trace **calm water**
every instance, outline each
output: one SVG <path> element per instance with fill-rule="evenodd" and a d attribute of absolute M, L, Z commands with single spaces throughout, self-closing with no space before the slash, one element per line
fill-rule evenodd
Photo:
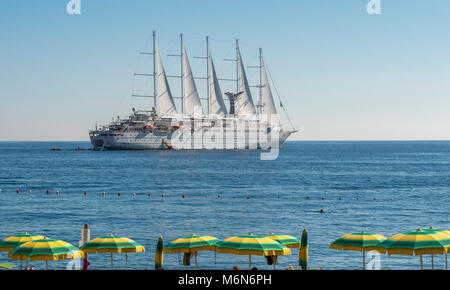
<path fill-rule="evenodd" d="M 300 236 L 303 227 L 309 231 L 311 269 L 317 269 L 319 264 L 326 269 L 360 269 L 362 260 L 360 252 L 329 250 L 328 245 L 343 234 L 364 230 L 389 236 L 421 227 L 449 228 L 450 182 L 450 142 L 287 142 L 276 161 L 260 161 L 258 152 L 241 152 L 109 151 L 73 151 L 76 147 L 90 148 L 89 142 L 2 142 L 0 146 L 0 208 L 0 238 L 26 231 L 64 240 L 77 246 L 83 225 L 87 223 L 91 228 L 91 238 L 112 234 L 132 238 L 146 247 L 146 253 L 128 254 L 128 265 L 123 254 L 115 255 L 115 267 L 119 269 L 153 269 L 155 248 L 158 236 L 163 235 L 165 242 L 193 233 L 221 238 L 250 233 L 263 235 L 271 233 Z M 201 252 L 198 258 L 200 269 L 230 269 L 236 264 L 246 269 L 249 256 L 239 256 Z M 382 269 L 417 269 L 420 260 L 416 257 L 382 255 Z M 109 269 L 109 254 L 90 254 L 91 269 Z M 181 266 L 179 254 L 166 254 L 163 266 L 168 269 L 193 269 Z M 292 256 L 279 257 L 279 269 L 298 262 L 298 249 L 294 249 Z M 270 269 L 263 257 L 255 256 L 251 260 L 257 268 Z M 67 265 L 65 261 L 49 262 L 49 269 L 63 269 Z M 435 263 L 436 267 L 444 268 L 444 257 L 436 256 Z M 43 268 L 44 263 L 40 261 L 30 263 L 37 268 Z M 0 252 L 0 261 L 8 261 L 6 252 Z M 430 267 L 430 256 L 424 258 L 425 267 Z M 53 147 L 60 147 L 63 151 L 49 151 Z M 321 208 L 327 210 L 326 214 L 318 213 Z M 52 190 L 50 195 L 45 194 L 46 189 Z M 101 191 L 107 192 L 102 198 Z"/>

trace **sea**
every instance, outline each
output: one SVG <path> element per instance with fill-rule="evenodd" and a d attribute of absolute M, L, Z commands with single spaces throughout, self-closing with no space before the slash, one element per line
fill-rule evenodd
<path fill-rule="evenodd" d="M 260 236 L 272 234 L 300 237 L 303 229 L 308 231 L 310 269 L 362 269 L 362 253 L 355 251 L 341 251 L 328 248 L 331 243 L 344 234 L 364 231 L 388 236 L 427 227 L 450 229 L 450 141 L 333 141 L 321 142 L 293 141 L 285 143 L 276 160 L 261 160 L 259 151 L 222 152 L 218 151 L 93 151 L 89 142 L 0 142 L 0 239 L 26 232 L 66 241 L 78 247 L 83 225 L 88 224 L 91 231 L 91 238 L 112 235 L 131 238 L 146 248 L 145 253 L 114 254 L 114 269 L 154 269 L 156 244 L 160 235 L 166 243 L 192 234 L 212 236 L 221 239 L 250 233 Z M 198 269 L 231 269 L 236 265 L 244 269 L 248 268 L 249 257 L 201 251 L 198 256 Z M 378 264 L 380 269 L 419 269 L 419 256 L 376 255 L 366 256 L 366 263 Z M 195 269 L 194 263 L 183 267 L 181 254 L 165 254 L 163 268 L 168 269 Z M 90 269 L 110 269 L 110 254 L 89 254 Z M 284 269 L 290 265 L 298 266 L 299 249 L 292 249 L 292 255 L 279 257 L 277 269 Z M 48 269 L 78 268 L 78 261 L 61 260 L 48 262 Z M 273 269 L 263 256 L 251 256 L 252 266 L 261 269 Z M 440 269 L 445 267 L 444 255 L 434 255 L 434 267 Z M 11 262 L 20 265 L 20 261 L 9 261 L 7 252 L 0 252 L 0 262 Z M 44 269 L 45 261 L 33 261 L 29 264 L 37 269 Z M 424 268 L 431 268 L 431 256 L 423 256 Z"/>

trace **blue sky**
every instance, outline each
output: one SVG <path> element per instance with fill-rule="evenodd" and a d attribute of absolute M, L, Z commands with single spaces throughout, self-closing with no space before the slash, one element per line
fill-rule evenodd
<path fill-rule="evenodd" d="M 133 72 L 151 70 L 151 63 L 137 52 L 151 49 L 151 31 L 156 29 L 158 41 L 168 73 L 178 74 L 178 60 L 167 55 L 179 52 L 179 33 L 183 31 L 194 74 L 198 76 L 205 74 L 203 61 L 191 57 L 205 54 L 204 37 L 210 36 L 211 47 L 219 78 L 233 77 L 234 67 L 221 59 L 233 56 L 234 39 L 239 38 L 244 62 L 248 65 L 257 65 L 258 47 L 263 47 L 264 57 L 291 118 L 300 132 L 293 136 L 293 140 L 415 140 L 450 139 L 450 0 L 381 0 L 382 12 L 379 16 L 365 13 L 368 0 L 222 1 L 121 1 L 81 0 L 81 15 L 67 15 L 66 9 L 67 0 L 32 1 L 18 0 L 2 0 L 0 6 L 0 140 L 88 140 L 88 130 L 94 127 L 96 122 L 103 123 L 118 115 L 125 116 L 133 106 L 140 107 L 149 105 L 130 97 L 132 90 L 143 92 L 148 88 L 144 80 L 133 79 Z M 248 68 L 249 81 L 254 85 L 258 79 L 258 73 Z M 232 90 L 233 84 L 223 82 L 222 91 Z M 172 79 L 173 94 L 178 94 L 178 83 Z M 197 87 L 203 91 L 205 84 L 198 80 Z"/>

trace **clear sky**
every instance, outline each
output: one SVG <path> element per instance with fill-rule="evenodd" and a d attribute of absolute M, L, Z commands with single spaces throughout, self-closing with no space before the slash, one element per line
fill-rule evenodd
<path fill-rule="evenodd" d="M 166 55 L 179 53 L 179 33 L 183 32 L 195 76 L 205 75 L 205 61 L 191 57 L 205 55 L 204 36 L 210 36 L 211 47 L 219 78 L 233 77 L 233 64 L 221 61 L 233 55 L 234 39 L 239 38 L 244 62 L 248 66 L 257 64 L 259 47 L 263 48 L 264 57 L 286 107 L 299 132 L 290 140 L 417 140 L 450 139 L 450 0 L 381 0 L 382 10 L 380 15 L 370 15 L 365 11 L 369 0 L 215 1 L 155 1 L 81 0 L 81 15 L 67 15 L 66 9 L 67 0 L 30 1 L 20 0 L 1 0 L 0 5 L 0 140 L 88 140 L 88 130 L 118 115 L 125 116 L 133 106 L 150 106 L 130 96 L 132 89 L 141 94 L 148 87 L 148 80 L 132 78 L 135 71 L 150 72 L 152 63 L 137 53 L 151 48 L 151 31 L 155 29 L 168 74 L 178 74 L 178 59 Z M 255 85 L 258 80 L 258 72 L 248 69 L 249 82 Z M 232 90 L 233 84 L 222 82 L 222 92 Z M 178 94 L 178 83 L 174 78 L 171 82 L 174 95 Z M 198 80 L 197 87 L 204 92 L 205 84 Z"/>

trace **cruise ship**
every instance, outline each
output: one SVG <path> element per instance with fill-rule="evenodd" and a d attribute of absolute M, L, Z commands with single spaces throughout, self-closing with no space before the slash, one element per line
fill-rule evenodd
<path fill-rule="evenodd" d="M 159 50 L 156 44 L 156 35 L 153 31 L 153 51 L 144 53 L 152 55 L 153 61 L 153 73 L 145 75 L 153 78 L 153 95 L 145 96 L 153 99 L 152 110 L 141 110 L 133 108 L 131 114 L 126 118 L 122 119 L 118 117 L 107 124 L 96 128 L 88 133 L 94 150 L 234 150 L 270 149 L 281 146 L 289 136 L 297 131 L 291 123 L 291 129 L 287 130 L 282 126 L 272 93 L 266 68 L 262 55 L 262 49 L 259 49 L 259 61 L 260 83 L 256 86 L 259 90 L 259 101 L 255 104 L 252 97 L 239 47 L 239 43 L 236 39 L 236 57 L 232 60 L 236 62 L 236 92 L 227 92 L 223 95 L 221 90 L 209 47 L 208 36 L 206 40 L 206 47 L 207 83 L 206 113 L 204 112 L 183 40 L 183 34 L 180 35 L 181 49 L 179 56 L 181 60 L 181 70 L 180 75 L 181 85 L 180 108 L 176 107 Z M 289 119 L 280 98 L 279 108 L 283 109 Z"/>

